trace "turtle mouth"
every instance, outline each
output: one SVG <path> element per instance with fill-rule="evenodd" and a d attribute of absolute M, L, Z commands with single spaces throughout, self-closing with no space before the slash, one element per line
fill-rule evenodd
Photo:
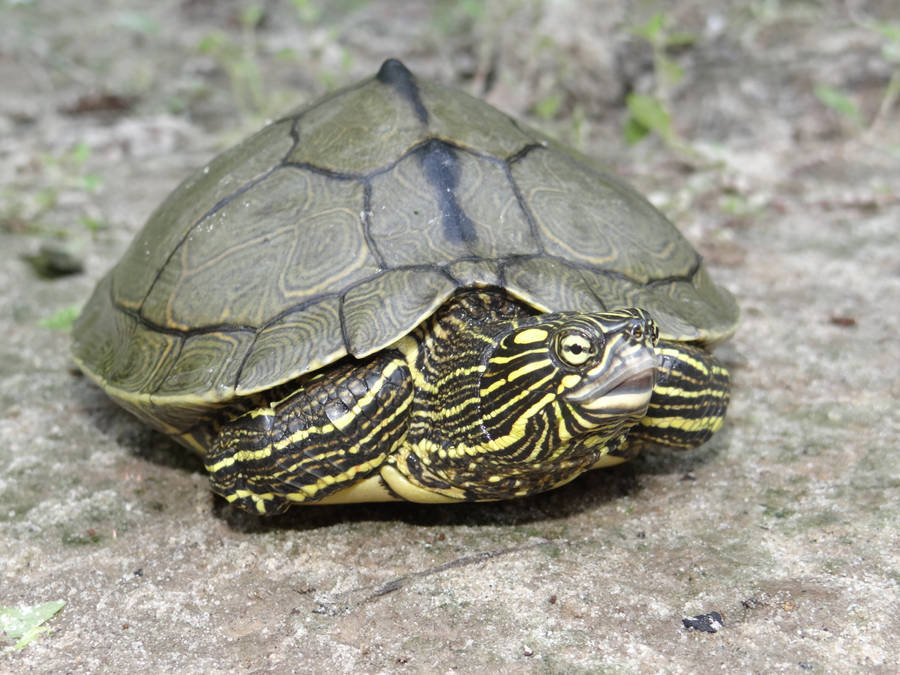
<path fill-rule="evenodd" d="M 566 396 L 569 401 L 582 404 L 587 407 L 606 406 L 613 397 L 625 407 L 641 408 L 647 405 L 656 381 L 657 356 L 652 352 L 648 351 L 636 358 L 629 359 L 627 363 L 620 361 L 613 364 L 603 372 L 588 378 L 586 382 Z"/>
<path fill-rule="evenodd" d="M 612 395 L 624 395 L 637 394 L 653 388 L 655 377 L 655 368 L 646 370 L 626 379 L 617 385 L 606 391 L 603 395 L 607 396 Z"/>

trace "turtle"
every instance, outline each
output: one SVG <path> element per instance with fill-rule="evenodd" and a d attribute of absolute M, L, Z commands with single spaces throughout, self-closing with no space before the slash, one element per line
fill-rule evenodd
<path fill-rule="evenodd" d="M 734 296 L 713 282 L 700 255 L 670 221 L 634 189 L 588 158 L 463 92 L 417 78 L 402 62 L 389 58 L 374 75 L 279 118 L 192 174 L 156 209 L 117 263 L 99 282 L 73 327 L 73 361 L 119 405 L 201 456 L 214 492 L 238 507 L 260 514 L 279 514 L 292 505 L 380 501 L 435 503 L 502 500 L 538 493 L 567 483 L 585 471 L 626 461 L 647 447 L 696 448 L 721 427 L 729 400 L 729 374 L 710 349 L 734 332 L 739 314 Z"/>

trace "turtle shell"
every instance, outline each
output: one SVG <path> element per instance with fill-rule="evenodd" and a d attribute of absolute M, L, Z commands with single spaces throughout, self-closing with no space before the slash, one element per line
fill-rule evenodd
<path fill-rule="evenodd" d="M 632 188 L 572 152 L 477 99 L 456 90 L 416 79 L 401 62 L 389 59 L 373 77 L 325 97 L 270 124 L 189 177 L 156 210 L 115 267 L 101 281 L 74 326 L 74 360 L 117 401 L 163 431 L 177 435 L 221 405 L 310 373 L 349 354 L 360 358 L 383 349 L 413 329 L 459 289 L 474 286 L 499 288 L 540 311 L 594 311 L 637 305 L 650 311 L 664 336 L 674 340 L 714 342 L 727 337 L 735 327 L 738 309 L 731 295 L 712 282 L 698 253 L 666 218 Z"/>

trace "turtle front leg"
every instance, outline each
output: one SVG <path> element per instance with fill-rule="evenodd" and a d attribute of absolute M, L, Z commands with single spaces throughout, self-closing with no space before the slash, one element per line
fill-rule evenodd
<path fill-rule="evenodd" d="M 397 353 L 388 351 L 361 362 L 342 362 L 267 393 L 268 400 L 218 424 L 204 462 L 210 476 L 213 490 L 230 502 L 246 510 L 269 515 L 282 512 L 292 504 L 316 502 L 355 485 L 376 474 L 382 464 L 402 443 L 406 436 L 409 408 L 413 398 L 413 385 L 406 363 Z"/>
<path fill-rule="evenodd" d="M 657 380 L 646 415 L 631 431 L 621 454 L 628 456 L 636 453 L 643 445 L 656 444 L 679 449 L 689 449 L 699 446 L 721 427 L 729 401 L 730 381 L 728 372 L 707 350 L 688 344 L 663 340 L 655 347 L 661 360 L 657 372 Z"/>

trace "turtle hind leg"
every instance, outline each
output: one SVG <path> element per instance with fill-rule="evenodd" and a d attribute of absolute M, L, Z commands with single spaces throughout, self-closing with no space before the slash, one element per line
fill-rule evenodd
<path fill-rule="evenodd" d="M 292 504 L 313 503 L 352 487 L 377 473 L 383 463 L 405 438 L 413 385 L 406 362 L 397 353 L 383 352 L 362 362 L 346 361 L 267 393 L 270 401 L 218 423 L 204 461 L 214 491 L 236 506 L 260 514 L 270 515 L 285 511 Z"/>
<path fill-rule="evenodd" d="M 730 381 L 728 372 L 707 350 L 685 343 L 661 341 L 657 347 L 661 362 L 657 372 L 657 381 L 646 415 L 629 434 L 629 444 L 657 444 L 679 449 L 689 449 L 699 446 L 721 427 L 729 401 Z"/>

